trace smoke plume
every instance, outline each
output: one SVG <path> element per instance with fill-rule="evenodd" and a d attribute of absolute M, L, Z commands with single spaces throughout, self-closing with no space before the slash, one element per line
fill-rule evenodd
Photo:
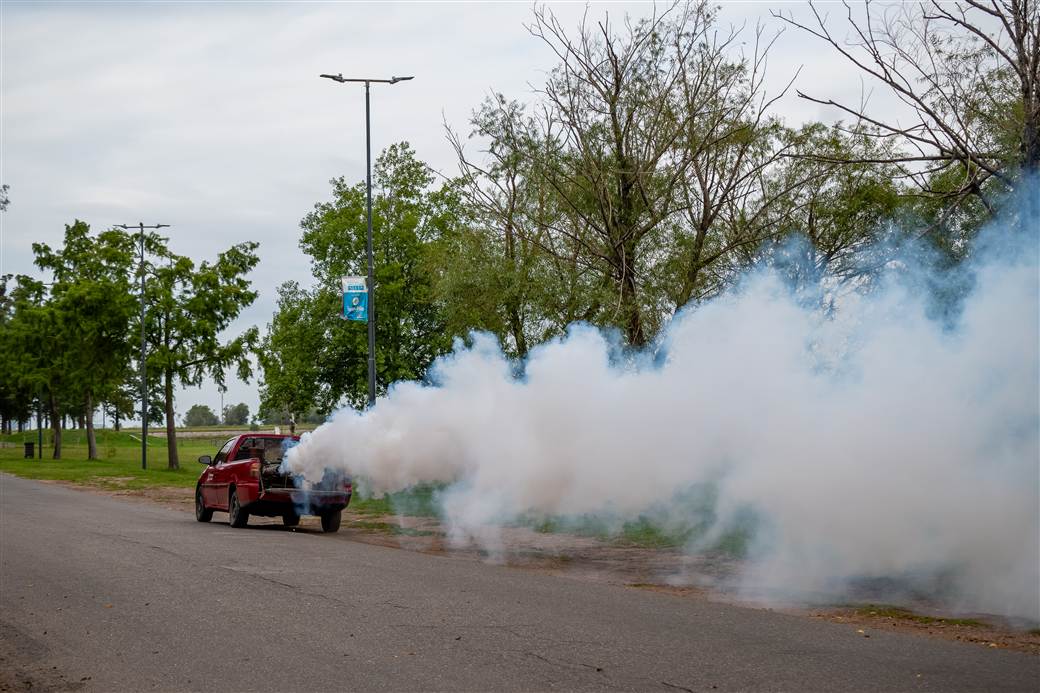
<path fill-rule="evenodd" d="M 426 382 L 397 382 L 370 412 L 342 411 L 289 452 L 287 464 L 306 479 L 319 479 L 326 467 L 347 470 L 377 494 L 429 483 L 445 484 L 439 503 L 453 538 L 494 548 L 499 526 L 519 518 L 593 516 L 623 520 L 647 515 L 699 524 L 687 550 L 699 551 L 733 530 L 748 535 L 743 584 L 787 594 L 840 593 L 849 584 L 866 579 L 925 580 L 950 607 L 1040 620 L 1040 428 L 1037 224 L 1018 218 L 983 231 L 960 272 L 944 272 L 904 250 L 866 287 L 837 293 L 826 277 L 815 287 L 831 300 L 807 300 L 805 287 L 792 288 L 791 275 L 775 262 L 746 276 L 729 295 L 678 313 L 651 354 L 626 352 L 610 334 L 582 324 L 534 350 L 522 365 L 506 359 L 494 337 L 478 333 L 435 363 Z"/>

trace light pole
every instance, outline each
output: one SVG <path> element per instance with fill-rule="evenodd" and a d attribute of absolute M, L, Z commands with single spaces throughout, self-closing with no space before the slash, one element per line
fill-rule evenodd
<path fill-rule="evenodd" d="M 366 150 L 367 232 L 367 240 L 366 244 L 367 260 L 368 320 L 368 406 L 371 407 L 375 404 L 376 392 L 375 345 L 375 292 L 373 246 L 371 166 L 370 88 L 370 83 L 394 84 L 398 82 L 412 80 L 414 76 L 392 77 L 388 79 L 360 78 L 344 78 L 341 73 L 334 75 L 321 73 L 320 77 L 330 79 L 340 83 L 364 83 L 365 87 Z"/>
<path fill-rule="evenodd" d="M 141 283 L 140 288 L 140 318 L 141 322 L 140 365 L 142 435 L 141 439 L 142 451 L 142 469 L 147 469 L 147 409 L 148 405 L 146 371 L 146 341 L 145 318 L 146 305 L 145 294 L 144 245 L 144 229 L 156 229 L 170 227 L 166 224 L 144 225 L 142 221 L 136 225 L 128 225 L 122 224 L 113 226 L 127 230 L 134 228 L 139 228 L 140 266 Z"/>
<path fill-rule="evenodd" d="M 37 396 L 37 439 L 37 445 L 38 449 L 36 458 L 42 460 L 42 445 L 43 441 L 42 430 L 42 391 L 40 391 Z M 39 283 L 43 286 L 49 286 L 53 287 L 55 283 L 41 282 Z M 39 302 L 37 306 L 39 308 Z"/>

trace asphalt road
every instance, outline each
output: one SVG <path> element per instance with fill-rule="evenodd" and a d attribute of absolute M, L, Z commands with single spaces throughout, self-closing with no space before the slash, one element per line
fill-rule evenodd
<path fill-rule="evenodd" d="M 138 691 L 148 690 L 269 691 L 391 690 L 634 690 L 639 691 L 804 690 L 1037 690 L 1040 686 L 1040 659 L 1028 655 L 895 633 L 875 632 L 866 639 L 853 627 L 767 611 L 550 576 L 467 560 L 434 556 L 353 542 L 341 535 L 288 531 L 276 526 L 232 530 L 218 513 L 211 524 L 198 524 L 188 513 L 0 475 L 0 688 L 18 689 L 30 681 L 33 690 Z"/>

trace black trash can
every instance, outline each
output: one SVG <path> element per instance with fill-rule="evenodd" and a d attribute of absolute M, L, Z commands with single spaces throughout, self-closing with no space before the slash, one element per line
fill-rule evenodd
<path fill-rule="evenodd" d="M 33 459 L 35 456 L 35 442 L 24 442 L 24 458 L 29 459 Z"/>

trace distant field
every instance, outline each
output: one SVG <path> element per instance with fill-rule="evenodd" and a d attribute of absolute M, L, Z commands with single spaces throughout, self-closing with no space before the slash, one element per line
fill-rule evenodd
<path fill-rule="evenodd" d="M 141 470 L 140 430 L 124 430 L 118 433 L 110 430 L 97 430 L 98 461 L 87 461 L 86 431 L 77 429 L 63 431 L 62 460 L 51 460 L 51 434 L 49 430 L 44 431 L 43 459 L 23 459 L 23 442 L 36 442 L 37 435 L 35 430 L 0 437 L 0 442 L 7 443 L 0 447 L 0 470 L 27 478 L 50 480 L 64 480 L 76 483 L 111 488 L 140 488 L 162 486 L 192 487 L 201 470 L 196 458 L 204 454 L 213 455 L 227 436 L 178 438 L 178 447 L 181 470 L 167 470 L 166 440 L 149 437 L 147 444 L 148 452 L 148 470 Z"/>
<path fill-rule="evenodd" d="M 227 435 L 251 432 L 248 425 L 239 427 L 223 425 L 209 426 L 177 427 L 178 435 L 184 433 L 196 436 L 201 433 L 211 433 L 215 435 L 227 433 Z M 319 424 L 306 424 L 302 423 L 296 425 L 296 434 L 314 430 Z M 165 437 L 166 432 L 164 427 L 149 427 L 149 436 Z M 260 424 L 257 432 L 272 433 L 276 426 Z M 140 428 L 124 428 L 123 431 L 140 435 Z M 278 425 L 281 433 L 288 433 L 290 428 L 286 425 Z"/>

